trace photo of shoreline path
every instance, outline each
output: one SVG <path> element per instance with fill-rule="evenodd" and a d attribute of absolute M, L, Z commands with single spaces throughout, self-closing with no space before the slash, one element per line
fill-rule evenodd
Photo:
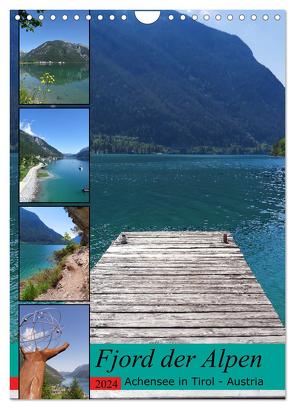
<path fill-rule="evenodd" d="M 20 202 L 57 202 L 78 203 L 89 202 L 89 109 L 34 109 L 20 109 L 20 116 L 19 145 Z"/>

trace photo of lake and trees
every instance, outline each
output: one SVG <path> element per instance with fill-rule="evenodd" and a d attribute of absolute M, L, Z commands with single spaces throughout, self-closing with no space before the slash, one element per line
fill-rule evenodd
<path fill-rule="evenodd" d="M 84 17 L 89 13 L 81 12 L 77 18 L 77 13 L 67 13 L 65 18 L 65 13 L 57 10 L 52 19 L 47 12 L 24 11 L 20 14 L 21 18 L 20 31 L 20 52 L 19 56 L 20 70 L 20 80 L 19 100 L 20 104 L 89 104 L 89 21 Z M 32 17 L 31 21 L 27 19 L 28 15 Z M 42 20 L 38 17 L 42 15 Z"/>

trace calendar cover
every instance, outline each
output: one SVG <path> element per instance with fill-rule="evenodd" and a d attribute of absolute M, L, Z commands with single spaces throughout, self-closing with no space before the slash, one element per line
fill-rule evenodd
<path fill-rule="evenodd" d="M 178 10 L 147 11 L 65 10 L 13 10 L 10 15 L 11 79 L 11 278 L 10 386 L 11 397 L 17 399 L 194 398 L 285 398 L 285 386 L 285 12 L 276 10 Z"/>

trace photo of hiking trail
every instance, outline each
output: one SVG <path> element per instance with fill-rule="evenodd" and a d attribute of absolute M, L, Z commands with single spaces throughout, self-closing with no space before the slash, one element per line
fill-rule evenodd
<path fill-rule="evenodd" d="M 89 207 L 20 207 L 20 299 L 26 301 L 46 301 L 50 300 L 63 301 L 69 300 L 76 301 L 84 301 L 89 299 Z"/>

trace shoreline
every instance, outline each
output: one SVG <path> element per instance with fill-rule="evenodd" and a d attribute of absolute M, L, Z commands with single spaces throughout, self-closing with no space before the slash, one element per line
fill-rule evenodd
<path fill-rule="evenodd" d="M 37 175 L 40 168 L 41 169 L 43 165 L 44 164 L 40 163 L 39 164 L 31 168 L 30 169 L 24 178 L 19 184 L 19 198 L 20 202 L 33 202 L 36 196 L 38 188 L 38 179 Z"/>

